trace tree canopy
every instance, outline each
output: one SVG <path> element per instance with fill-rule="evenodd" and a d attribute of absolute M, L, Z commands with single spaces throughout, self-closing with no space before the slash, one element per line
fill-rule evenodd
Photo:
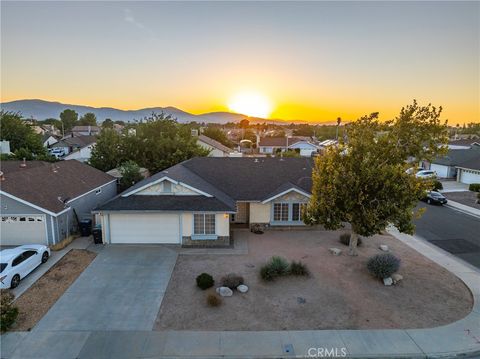
<path fill-rule="evenodd" d="M 143 178 L 140 172 L 140 167 L 133 161 L 127 161 L 120 165 L 119 169 L 122 176 L 120 180 L 120 190 L 122 191 L 130 187 L 136 183 L 143 179 Z"/>
<path fill-rule="evenodd" d="M 140 166 L 148 169 L 151 173 L 155 173 L 192 157 L 208 155 L 208 151 L 203 149 L 196 144 L 196 138 L 191 136 L 190 129 L 187 125 L 182 125 L 169 116 L 161 114 L 151 114 L 153 115 L 132 126 L 136 130 L 129 134 L 121 135 L 111 129 L 105 128 L 98 138 L 90 160 L 91 165 L 104 171 L 112 169 L 129 160 L 133 161 Z"/>
<path fill-rule="evenodd" d="M 430 105 L 421 107 L 414 101 L 412 105 L 404 107 L 396 118 L 383 124 L 379 122 L 378 113 L 363 117 L 347 126 L 347 142 L 342 141 L 338 147 L 330 147 L 324 154 L 316 159 L 312 177 L 313 181 L 312 196 L 304 216 L 305 223 L 322 224 L 326 229 L 335 230 L 343 227 L 345 223 L 350 223 L 352 230 L 350 245 L 350 254 L 355 255 L 358 235 L 369 236 L 380 233 L 390 224 L 394 225 L 402 232 L 411 234 L 414 230 L 413 218 L 421 213 L 415 213 L 415 207 L 418 201 L 432 185 L 431 181 L 417 179 L 414 174 L 407 174 L 406 169 L 413 166 L 410 160 L 430 159 L 437 155 L 445 152 L 445 145 L 448 140 L 446 124 L 440 120 L 441 110 Z"/>
<path fill-rule="evenodd" d="M 60 120 L 63 125 L 63 129 L 64 133 L 65 133 L 71 130 L 76 124 L 78 120 L 78 113 L 71 109 L 65 109 L 64 111 L 60 113 Z"/>
<path fill-rule="evenodd" d="M 97 121 L 96 117 L 94 113 L 88 112 L 90 113 L 86 113 L 81 117 L 76 125 L 89 126 L 95 126 L 97 125 Z"/>
<path fill-rule="evenodd" d="M 232 145 L 231 141 L 228 138 L 224 131 L 222 131 L 219 127 L 209 126 L 203 132 L 204 135 L 213 139 L 219 142 L 228 147 L 231 147 Z"/>

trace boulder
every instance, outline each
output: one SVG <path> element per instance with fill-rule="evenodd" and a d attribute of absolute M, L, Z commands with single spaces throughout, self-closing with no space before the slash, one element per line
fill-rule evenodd
<path fill-rule="evenodd" d="M 239 292 L 244 293 L 245 293 L 249 290 L 248 286 L 247 286 L 243 284 L 241 285 L 240 285 L 236 288 Z"/>
<path fill-rule="evenodd" d="M 391 286 L 393 283 L 393 281 L 391 277 L 386 277 L 388 278 L 384 278 L 383 281 L 384 285 L 387 286 Z"/>
<path fill-rule="evenodd" d="M 341 254 L 342 250 L 338 248 L 332 247 L 334 248 L 329 248 L 329 250 L 333 255 L 337 256 Z"/>
<path fill-rule="evenodd" d="M 233 291 L 230 288 L 226 287 L 218 287 L 216 290 L 216 291 L 220 296 L 225 297 L 229 297 L 233 295 Z"/>
<path fill-rule="evenodd" d="M 383 251 L 386 252 L 390 251 L 389 250 L 389 249 L 388 245 L 385 245 L 383 244 L 378 247 Z"/>
<path fill-rule="evenodd" d="M 393 284 L 396 284 L 402 280 L 403 280 L 403 276 L 399 274 L 396 273 L 391 276 L 391 277 L 393 281 Z"/>

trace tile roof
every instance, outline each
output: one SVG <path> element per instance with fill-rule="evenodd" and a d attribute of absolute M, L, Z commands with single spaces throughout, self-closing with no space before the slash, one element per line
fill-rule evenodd
<path fill-rule="evenodd" d="M 198 138 L 198 140 L 207 144 L 219 150 L 224 152 L 229 153 L 233 152 L 233 150 L 219 142 L 211 138 L 204 135 L 199 135 Z"/>
<path fill-rule="evenodd" d="M 9 165 L 7 163 L 4 179 L 1 183 L 1 190 L 9 194 L 54 213 L 60 212 L 64 209 L 64 205 L 59 199 L 72 199 L 103 185 L 115 180 L 114 178 L 99 170 L 75 160 L 67 160 L 54 163 L 49 163 L 43 162 L 32 164 L 38 161 L 27 162 L 27 167 L 20 170 L 16 170 L 8 169 Z M 3 169 L 5 165 L 6 161 L 1 164 Z"/>

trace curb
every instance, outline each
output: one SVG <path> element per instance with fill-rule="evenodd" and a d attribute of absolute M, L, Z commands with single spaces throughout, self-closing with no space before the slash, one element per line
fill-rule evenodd
<path fill-rule="evenodd" d="M 448 200 L 448 201 L 444 206 L 458 211 L 468 215 L 470 215 L 477 218 L 480 218 L 480 210 L 478 210 L 469 206 L 465 205 L 459 203 L 454 201 Z"/>

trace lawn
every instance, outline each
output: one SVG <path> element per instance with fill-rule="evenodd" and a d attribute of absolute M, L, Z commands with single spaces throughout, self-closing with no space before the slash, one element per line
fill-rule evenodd
<path fill-rule="evenodd" d="M 241 230 L 235 232 L 236 239 L 247 236 L 249 255 L 180 255 L 159 312 L 155 326 L 155 330 L 278 330 L 420 328 L 440 326 L 462 318 L 470 312 L 473 304 L 471 294 L 463 282 L 449 272 L 389 235 L 379 235 L 365 239 L 357 257 L 351 257 L 346 254 L 347 248 L 338 242 L 339 232 L 317 231 L 269 231 L 262 235 L 257 235 Z M 195 284 L 195 277 L 203 271 L 212 274 L 217 283 L 223 275 L 233 272 L 243 276 L 250 289 L 245 295 L 235 291 L 232 297 L 223 298 L 223 304 L 217 308 L 207 307 L 206 297 L 214 288 L 202 292 Z M 380 244 L 388 244 L 391 252 L 403 260 L 399 272 L 405 278 L 397 286 L 385 287 L 381 281 L 372 277 L 366 269 L 366 261 L 372 255 L 382 253 L 378 248 Z M 300 260 L 307 264 L 312 274 L 309 278 L 287 277 L 266 283 L 259 278 L 259 267 L 275 254 L 291 260 Z M 329 247 L 338 247 L 344 251 L 339 257 L 329 253 Z"/>
<path fill-rule="evenodd" d="M 10 329 L 14 331 L 23 331 L 30 330 L 48 311 L 53 305 L 91 262 L 95 258 L 96 254 L 90 251 L 81 249 L 72 249 L 17 299 L 14 303 L 19 309 L 19 313 L 16 324 Z"/>

